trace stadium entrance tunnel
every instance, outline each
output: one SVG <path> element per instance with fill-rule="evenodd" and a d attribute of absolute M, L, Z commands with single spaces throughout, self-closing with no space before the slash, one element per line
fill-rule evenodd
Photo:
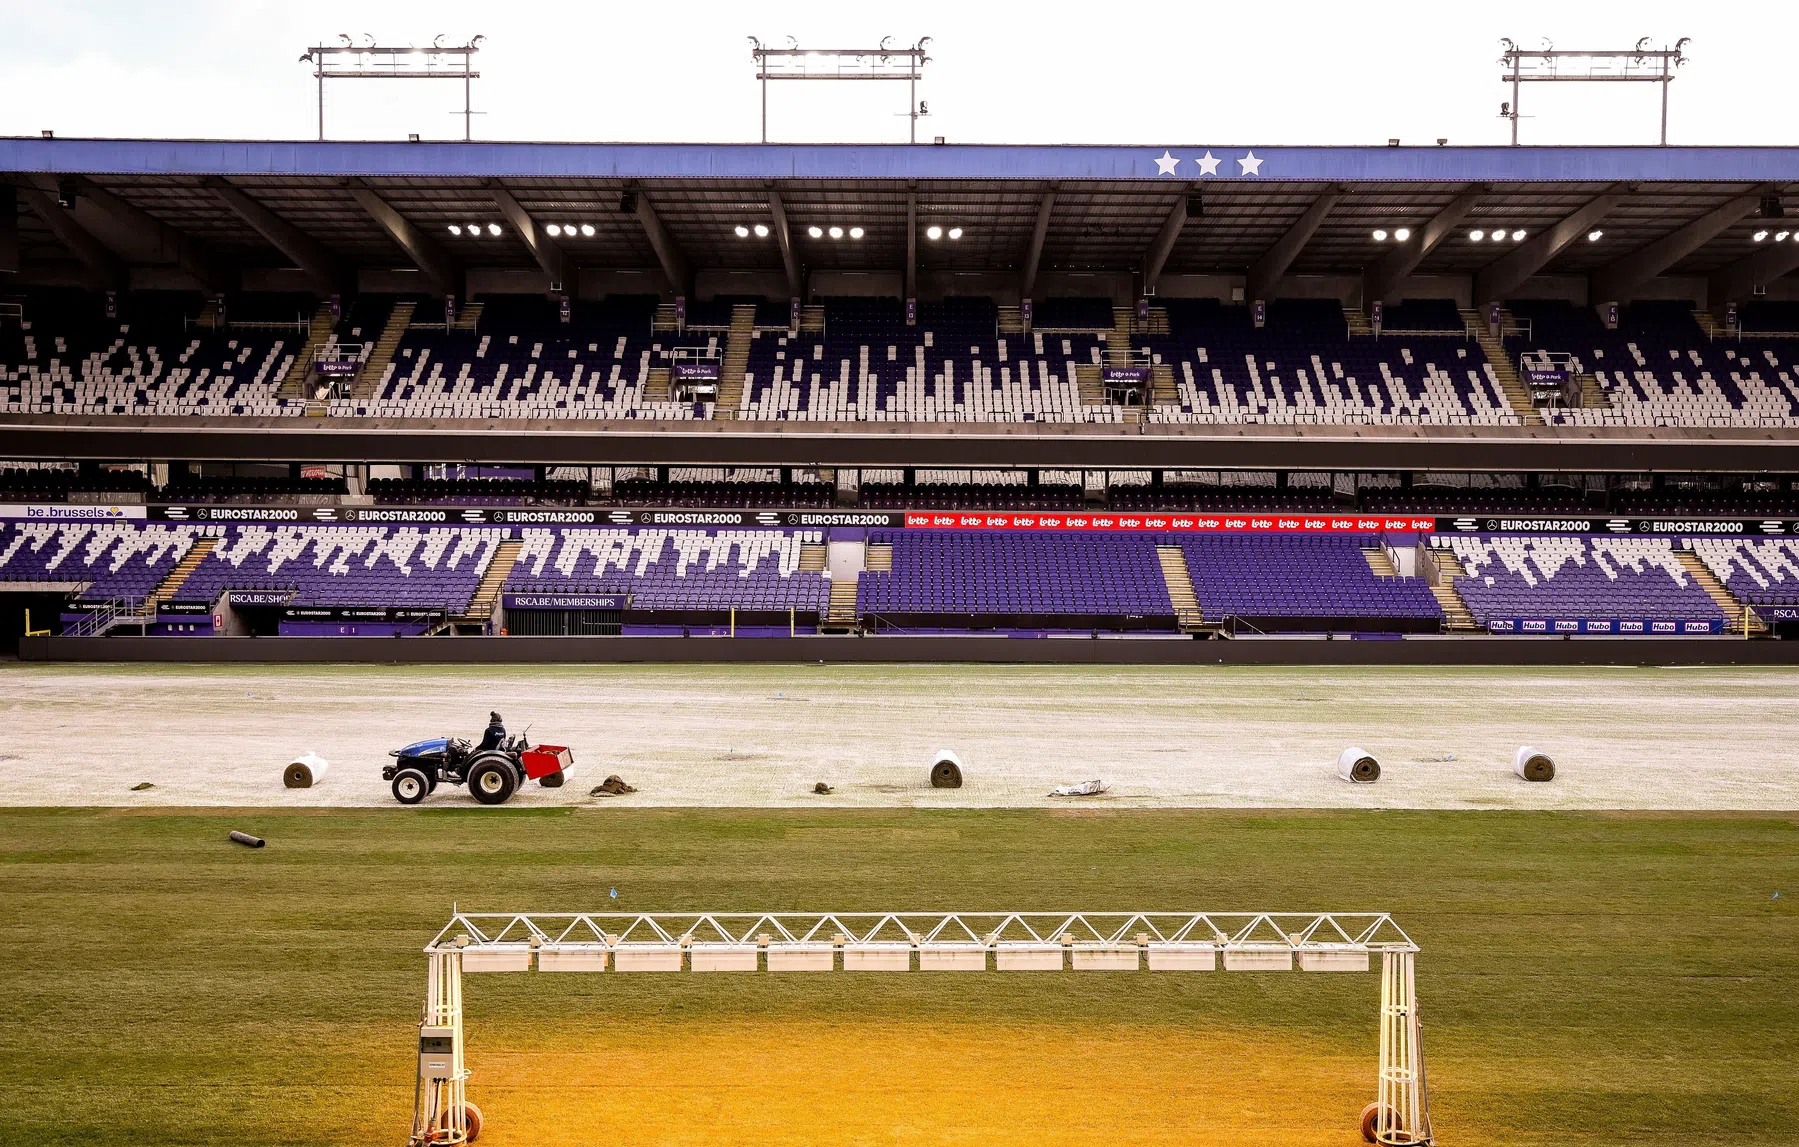
<path fill-rule="evenodd" d="M 1170 912 L 1020 913 L 456 913 L 424 949 L 427 960 L 426 998 L 418 1032 L 418 1073 L 410 1147 L 440 1147 L 474 1142 L 484 1117 L 468 1096 L 463 997 L 464 973 L 801 973 L 1212 972 L 1369 972 L 1379 956 L 1377 1095 L 1352 1119 L 1367 1141 L 1392 1147 L 1433 1144 L 1415 977 L 1416 945 L 1386 913 L 1224 913 Z"/>

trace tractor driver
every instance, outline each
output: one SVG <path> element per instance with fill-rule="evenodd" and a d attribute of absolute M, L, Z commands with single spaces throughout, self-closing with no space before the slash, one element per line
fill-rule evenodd
<path fill-rule="evenodd" d="M 501 716 L 498 711 L 490 712 L 489 723 L 477 751 L 482 752 L 501 747 L 506 740 L 507 735 L 502 722 Z"/>

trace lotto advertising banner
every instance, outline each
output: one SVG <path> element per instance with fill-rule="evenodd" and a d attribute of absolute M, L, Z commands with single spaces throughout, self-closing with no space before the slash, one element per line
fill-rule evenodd
<path fill-rule="evenodd" d="M 1799 519 L 1683 519 L 1679 518 L 1519 517 L 1468 515 L 1464 516 L 1439 516 L 1434 519 L 1434 530 L 1443 533 L 1586 534 L 1635 534 L 1701 536 L 1777 536 L 1799 534 Z"/>
<path fill-rule="evenodd" d="M 1145 531 L 1369 533 L 1376 532 L 1431 532 L 1436 522 L 1433 518 L 1356 515 L 1258 514 L 1106 513 L 910 512 L 905 515 L 905 525 L 912 528 L 1005 530 Z"/>
<path fill-rule="evenodd" d="M 1681 620 L 1526 618 L 1499 618 L 1488 620 L 1487 627 L 1490 632 L 1500 634 L 1544 635 L 1567 635 L 1586 634 L 1614 636 L 1619 635 L 1674 636 L 1715 634 L 1722 631 L 1722 622 L 1716 619 L 1702 620 L 1689 619 Z"/>

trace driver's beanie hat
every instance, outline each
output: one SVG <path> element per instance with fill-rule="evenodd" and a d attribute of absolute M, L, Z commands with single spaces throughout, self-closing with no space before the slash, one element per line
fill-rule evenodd
<path fill-rule="evenodd" d="M 500 714 L 496 711 L 492 711 L 490 714 L 490 723 L 497 725 L 503 723 Z"/>

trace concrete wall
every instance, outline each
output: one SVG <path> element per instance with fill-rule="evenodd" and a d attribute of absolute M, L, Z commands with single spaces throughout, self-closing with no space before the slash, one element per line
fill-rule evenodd
<path fill-rule="evenodd" d="M 888 663 L 1434 665 L 1799 665 L 1799 642 L 1722 639 L 1591 638 L 1585 639 L 1475 637 L 1464 639 L 1332 641 L 1297 639 L 1206 641 L 1174 639 L 1017 639 L 993 637 L 770 638 L 497 638 L 477 637 L 391 638 L 58 637 L 20 639 L 20 658 L 35 661 L 131 662 L 452 664 L 645 663 Z"/>

